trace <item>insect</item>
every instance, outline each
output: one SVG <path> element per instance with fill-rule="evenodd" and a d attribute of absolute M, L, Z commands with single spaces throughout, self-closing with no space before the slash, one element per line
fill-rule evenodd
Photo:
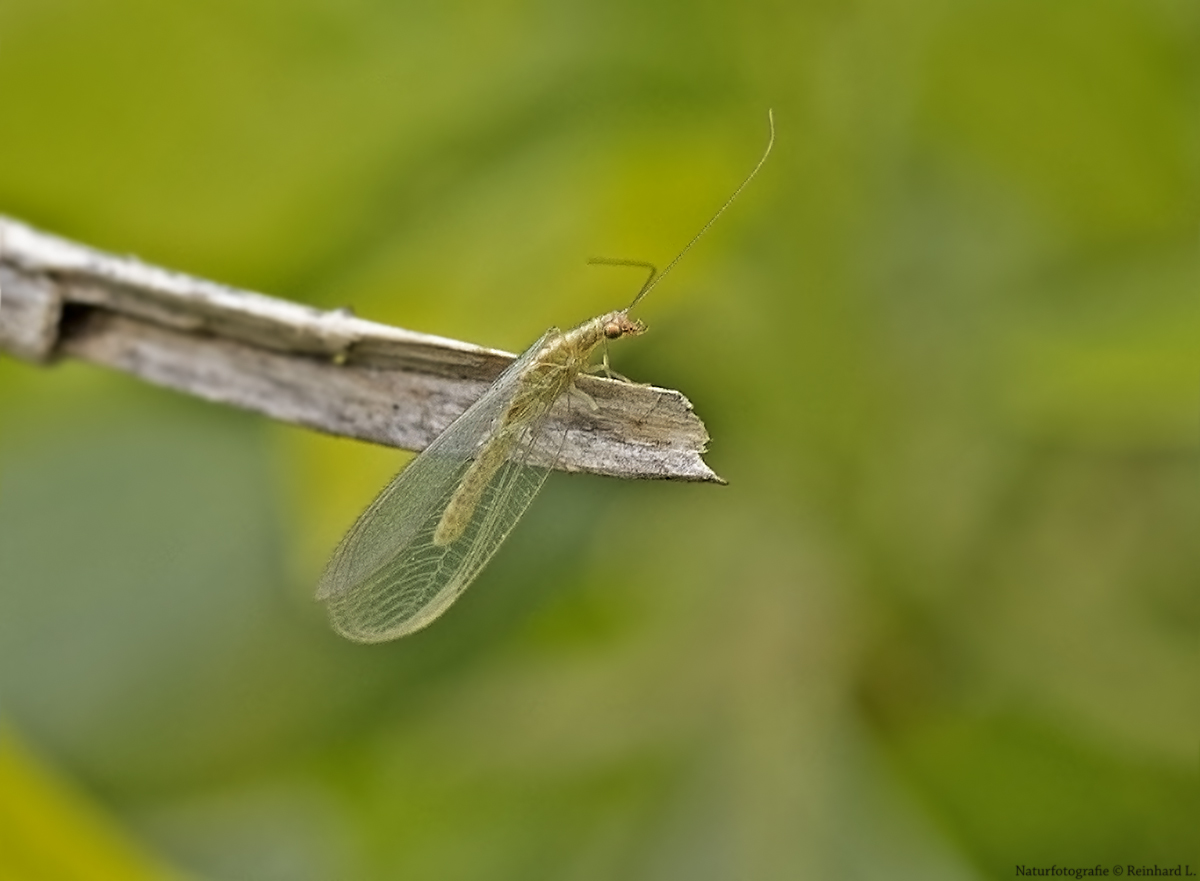
<path fill-rule="evenodd" d="M 770 135 L 766 149 L 752 171 L 696 235 L 660 274 L 651 265 L 627 261 L 597 261 L 648 268 L 651 274 L 628 307 L 593 318 L 566 332 L 551 328 L 508 367 L 480 397 L 382 490 L 337 546 L 318 585 L 317 599 L 326 603 L 334 630 L 352 640 L 369 643 L 391 640 L 423 628 L 440 616 L 475 579 L 527 508 L 551 469 L 532 462 L 555 462 L 566 434 L 546 429 L 546 417 L 556 400 L 569 392 L 581 395 L 593 408 L 597 405 L 574 385 L 578 374 L 591 371 L 589 364 L 597 347 L 606 346 L 601 369 L 610 375 L 606 343 L 645 332 L 644 325 L 628 314 L 683 257 L 742 191 L 766 161 L 774 142 L 774 117 L 769 113 Z"/>

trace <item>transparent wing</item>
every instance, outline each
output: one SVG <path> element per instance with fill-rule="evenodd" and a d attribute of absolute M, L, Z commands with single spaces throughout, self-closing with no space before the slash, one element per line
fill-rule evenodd
<path fill-rule="evenodd" d="M 565 435 L 543 431 L 551 400 L 516 431 L 512 452 L 488 483 L 463 534 L 448 545 L 437 545 L 432 538 L 442 514 L 478 451 L 492 435 L 520 386 L 522 373 L 553 333 L 553 329 L 535 343 L 465 412 L 383 489 L 337 546 L 318 587 L 317 598 L 326 602 L 333 627 L 345 637 L 362 642 L 378 642 L 400 637 L 428 625 L 450 605 L 482 569 L 540 489 L 549 469 L 529 465 L 531 453 L 539 449 L 552 454 L 541 461 L 554 461 Z"/>

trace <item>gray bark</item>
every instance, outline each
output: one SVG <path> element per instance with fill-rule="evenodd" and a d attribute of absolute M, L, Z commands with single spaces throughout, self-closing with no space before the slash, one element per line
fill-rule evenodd
<path fill-rule="evenodd" d="M 323 311 L 158 268 L 129 257 L 110 255 L 36 230 L 0 216 L 0 351 L 43 366 L 70 357 L 122 370 L 159 385 L 324 432 L 412 450 L 422 450 L 497 377 L 515 356 L 504 352 L 359 319 L 343 310 Z M 687 399 L 677 391 L 590 377 L 580 377 L 579 387 L 599 404 L 597 411 L 561 400 L 549 417 L 567 428 L 566 443 L 553 467 L 625 477 L 723 482 L 701 459 L 709 436 Z"/>

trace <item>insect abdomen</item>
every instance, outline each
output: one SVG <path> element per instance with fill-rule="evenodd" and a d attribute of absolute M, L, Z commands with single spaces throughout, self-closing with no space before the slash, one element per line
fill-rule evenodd
<path fill-rule="evenodd" d="M 600 338 L 594 329 L 591 334 L 596 340 L 580 340 L 577 334 L 556 337 L 539 352 L 539 356 L 522 377 L 520 387 L 502 420 L 501 426 L 495 435 L 479 452 L 452 495 L 434 531 L 432 541 L 435 546 L 443 547 L 453 543 L 463 535 L 473 517 L 487 487 L 500 467 L 509 457 L 523 431 L 548 411 L 555 400 L 574 381 L 580 363 L 586 363 L 587 356 Z M 587 327 L 597 323 L 594 319 Z"/>
<path fill-rule="evenodd" d="M 510 433 L 503 433 L 495 437 L 492 442 L 485 446 L 466 472 L 447 505 L 433 535 L 433 543 L 437 546 L 447 546 L 462 536 L 471 520 L 487 486 L 499 468 L 507 459 L 516 437 Z"/>

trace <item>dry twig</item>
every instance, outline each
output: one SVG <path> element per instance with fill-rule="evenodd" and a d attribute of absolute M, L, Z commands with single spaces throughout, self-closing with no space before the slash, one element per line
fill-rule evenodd
<path fill-rule="evenodd" d="M 73 357 L 125 371 L 150 382 L 329 433 L 412 450 L 422 450 L 495 379 L 514 357 L 507 353 L 360 319 L 343 310 L 327 312 L 150 266 L 134 258 L 111 255 L 37 231 L 24 224 L 0 217 L 0 351 L 40 364 Z M 567 440 L 555 468 L 633 478 L 660 478 L 721 482 L 701 459 L 709 436 L 684 396 L 676 391 L 582 376 L 580 385 L 600 406 L 596 412 L 560 401 L 550 417 L 568 424 Z"/>

